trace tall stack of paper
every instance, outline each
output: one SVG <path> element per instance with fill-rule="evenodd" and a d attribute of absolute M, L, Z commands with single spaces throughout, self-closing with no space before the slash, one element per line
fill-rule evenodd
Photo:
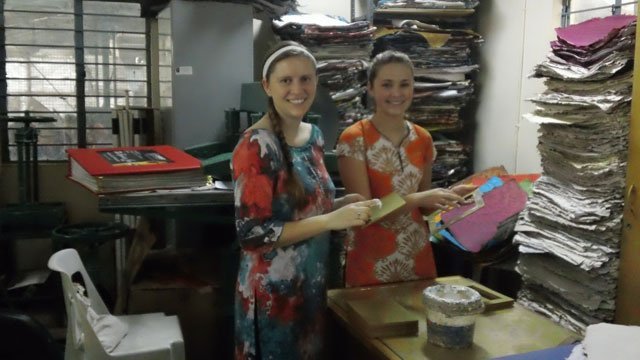
<path fill-rule="evenodd" d="M 319 84 L 328 89 L 339 113 L 339 132 L 354 122 L 364 117 L 365 111 L 361 99 L 366 91 L 366 72 L 368 68 L 373 39 L 374 28 L 366 21 L 347 22 L 340 19 L 320 14 L 290 14 L 273 21 L 274 32 L 283 40 L 294 40 L 306 46 L 313 54 L 318 61 L 318 68 Z"/>
<path fill-rule="evenodd" d="M 446 186 L 469 175 L 469 154 L 472 149 L 456 139 L 467 123 L 473 120 L 467 115 L 461 117 L 461 111 L 467 106 L 474 95 L 474 80 L 478 67 L 476 59 L 472 55 L 473 49 L 483 42 L 482 37 L 472 30 L 473 24 L 471 20 L 479 1 L 475 0 L 415 1 L 388 0 L 379 2 L 374 15 L 374 23 L 377 28 L 372 56 L 387 50 L 399 51 L 408 55 L 415 67 L 415 81 L 413 102 L 409 112 L 410 119 L 433 133 L 438 154 L 432 173 L 433 186 Z M 453 135 L 445 137 L 444 132 Z"/>
<path fill-rule="evenodd" d="M 631 72 L 636 28 L 635 16 L 614 16 L 605 18 L 598 18 L 557 30 L 557 40 L 551 43 L 552 51 L 545 62 L 536 66 L 533 76 L 546 78 L 546 91 L 531 100 L 538 106 L 533 113 L 525 116 L 540 125 L 538 148 L 542 157 L 543 175 L 534 185 L 533 193 L 516 226 L 515 243 L 519 244 L 521 254 L 518 269 L 523 276 L 523 285 L 518 301 L 524 305 L 542 313 L 577 332 L 583 332 L 587 325 L 612 319 L 614 314 L 622 219 L 623 197 L 627 154 L 632 76 Z"/>

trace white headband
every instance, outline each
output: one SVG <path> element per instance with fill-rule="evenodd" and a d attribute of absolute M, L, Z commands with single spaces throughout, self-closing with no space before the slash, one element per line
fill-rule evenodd
<path fill-rule="evenodd" d="M 262 78 L 266 79 L 268 71 L 273 61 L 280 55 L 287 51 L 292 50 L 296 50 L 303 53 L 305 55 L 312 61 L 315 67 L 317 67 L 317 63 L 315 59 L 311 53 L 305 49 L 299 46 L 293 45 L 288 45 L 279 49 L 269 56 L 265 62 L 263 69 Z"/>

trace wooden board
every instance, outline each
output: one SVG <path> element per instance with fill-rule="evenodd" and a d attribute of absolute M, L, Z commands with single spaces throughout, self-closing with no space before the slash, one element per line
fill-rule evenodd
<path fill-rule="evenodd" d="M 395 301 L 387 298 L 371 298 L 369 299 L 351 300 L 347 301 L 347 307 L 350 320 L 363 329 L 367 336 L 372 337 L 405 336 L 416 336 L 419 330 L 417 317 L 408 311 Z"/>
<path fill-rule="evenodd" d="M 455 283 L 457 285 L 462 285 L 467 286 L 475 290 L 480 294 L 485 305 L 485 311 L 492 311 L 512 307 L 514 302 L 514 299 L 491 289 L 485 286 L 467 279 L 456 276 L 448 277 L 439 278 L 437 282 L 439 284 Z M 449 281 L 453 279 L 456 281 Z"/>

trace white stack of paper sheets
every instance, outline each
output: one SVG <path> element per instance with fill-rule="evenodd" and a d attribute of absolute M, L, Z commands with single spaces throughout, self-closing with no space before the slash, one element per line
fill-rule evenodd
<path fill-rule="evenodd" d="M 640 359 L 640 347 L 637 342 L 640 337 L 640 326 L 635 326 L 621 325 L 606 323 L 600 323 L 587 326 L 585 337 L 583 341 L 574 347 L 567 360 L 611 359 L 622 360 L 635 360 Z"/>
<path fill-rule="evenodd" d="M 612 16 L 605 18 L 599 18 L 556 30 L 559 39 L 551 44 L 552 52 L 543 63 L 536 66 L 533 76 L 546 78 L 547 90 L 530 100 L 538 106 L 533 113 L 525 116 L 530 120 L 540 124 L 538 148 L 542 159 L 543 175 L 534 185 L 533 193 L 516 225 L 514 242 L 518 244 L 521 253 L 518 268 L 523 277 L 523 287 L 518 296 L 519 303 L 546 315 L 573 330 L 582 333 L 588 325 L 613 319 L 615 307 L 615 294 L 619 261 L 619 244 L 621 236 L 632 80 L 633 51 L 635 43 L 635 16 Z"/>

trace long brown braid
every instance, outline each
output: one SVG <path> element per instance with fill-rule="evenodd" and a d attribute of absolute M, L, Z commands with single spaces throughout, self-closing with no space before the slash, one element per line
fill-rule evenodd
<path fill-rule="evenodd" d="M 286 166 L 287 177 L 285 179 L 284 185 L 287 192 L 292 199 L 294 207 L 297 209 L 303 209 L 308 203 L 302 183 L 297 174 L 293 170 L 293 161 L 290 150 L 283 133 L 281 125 L 281 118 L 276 110 L 271 96 L 268 101 L 268 114 L 273 130 L 276 135 L 280 145 Z"/>
<path fill-rule="evenodd" d="M 308 205 L 308 201 L 302 183 L 300 179 L 293 169 L 293 161 L 289 146 L 286 141 L 282 128 L 282 119 L 275 107 L 272 97 L 268 97 L 268 114 L 271 125 L 280 145 L 285 162 L 287 176 L 284 183 L 285 188 L 292 200 L 293 205 L 297 209 L 301 209 Z M 267 80 L 275 64 L 284 59 L 293 56 L 308 56 L 306 53 L 293 50 L 287 51 L 276 58 L 271 64 L 267 70 Z M 268 53 L 273 53 L 282 47 L 294 45 L 304 49 L 301 45 L 291 41 L 285 41 Z"/>

